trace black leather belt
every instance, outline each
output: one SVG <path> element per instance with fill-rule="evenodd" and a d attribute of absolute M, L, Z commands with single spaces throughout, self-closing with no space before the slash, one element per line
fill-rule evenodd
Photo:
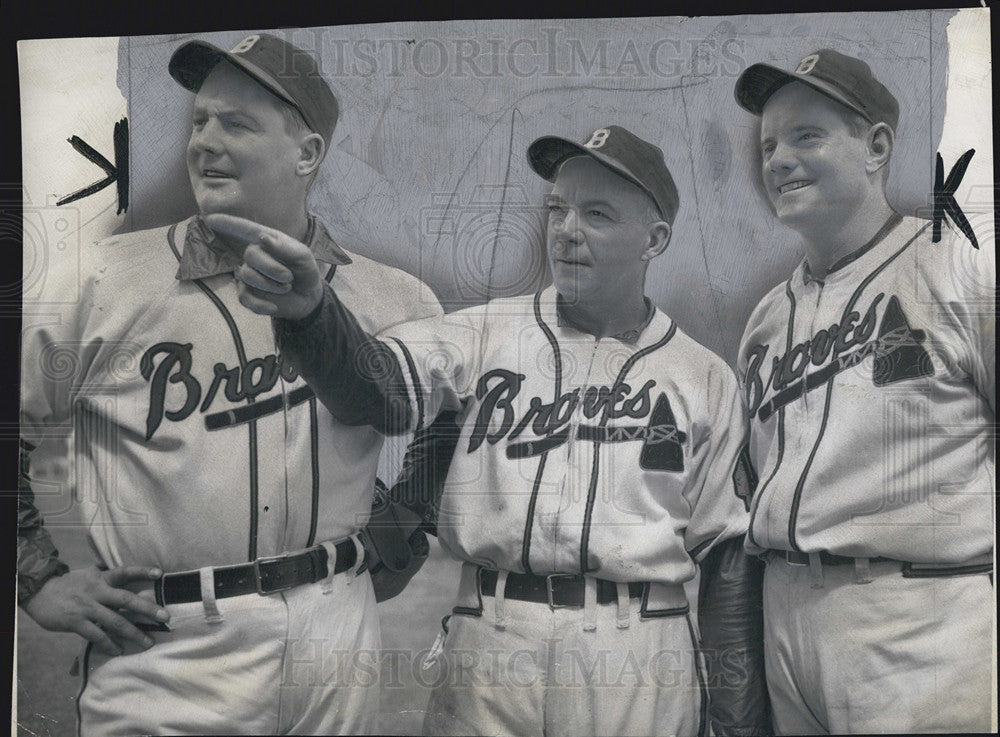
<path fill-rule="evenodd" d="M 793 551 L 774 550 L 773 552 L 780 558 L 784 559 L 789 565 L 809 566 L 809 554 L 801 552 Z M 857 558 L 837 555 L 824 551 L 819 552 L 820 562 L 824 565 L 836 566 L 841 565 L 854 565 Z M 872 557 L 867 559 L 871 562 L 893 562 L 893 559 L 881 557 Z"/>
<path fill-rule="evenodd" d="M 218 599 L 255 593 L 263 595 L 275 593 L 321 580 L 329 575 L 327 550 L 321 546 L 316 546 L 300 553 L 261 558 L 250 563 L 213 568 L 215 596 Z M 164 605 L 190 603 L 202 600 L 200 572 L 196 571 L 168 573 L 155 582 L 154 588 L 157 604 Z M 349 538 L 335 544 L 336 553 L 335 574 L 344 572 L 354 567 L 357 562 L 357 551 L 353 539 Z"/>
<path fill-rule="evenodd" d="M 555 574 L 544 576 L 515 573 L 508 574 L 504 591 L 506 598 L 539 603 L 546 603 L 551 607 L 584 607 L 585 577 L 578 574 Z M 597 604 L 613 603 L 617 601 L 617 583 L 609 580 L 597 579 Z M 482 595 L 495 596 L 498 571 L 482 568 L 479 570 L 480 590 Z M 631 582 L 627 584 L 630 598 L 642 598 L 646 585 L 642 582 Z"/>

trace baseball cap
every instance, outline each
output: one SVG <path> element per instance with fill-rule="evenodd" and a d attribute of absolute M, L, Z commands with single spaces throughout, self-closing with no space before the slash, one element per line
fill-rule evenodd
<path fill-rule="evenodd" d="M 756 115 L 760 116 L 767 100 L 781 87 L 791 82 L 801 82 L 855 111 L 873 124 L 883 122 L 895 130 L 898 123 L 899 105 L 892 93 L 874 77 L 870 68 L 865 62 L 830 49 L 822 49 L 805 56 L 791 74 L 768 64 L 759 63 L 748 67 L 737 80 L 735 91 L 736 100 L 743 108 Z"/>
<path fill-rule="evenodd" d="M 593 158 L 642 189 L 652 197 L 665 221 L 672 223 L 679 206 L 679 196 L 674 182 L 665 162 L 662 149 L 642 139 L 623 127 L 611 125 L 596 130 L 581 144 L 556 136 L 546 136 L 536 139 L 528 148 L 527 157 L 532 169 L 544 179 L 554 181 L 560 164 L 572 156 L 585 155 Z"/>
<path fill-rule="evenodd" d="M 207 42 L 198 40 L 185 43 L 174 52 L 169 63 L 169 72 L 174 79 L 187 89 L 197 92 L 212 69 L 222 60 L 228 61 L 250 76 L 279 98 L 298 110 L 311 130 L 322 135 L 328 147 L 338 118 L 338 106 L 335 96 L 319 72 L 315 56 L 277 37 L 267 34 L 255 34 L 246 37 L 228 52 Z"/>

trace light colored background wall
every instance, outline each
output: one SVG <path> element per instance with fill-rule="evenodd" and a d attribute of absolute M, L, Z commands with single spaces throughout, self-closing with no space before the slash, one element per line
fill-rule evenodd
<path fill-rule="evenodd" d="M 902 111 L 889 188 L 892 203 L 909 214 L 927 204 L 934 152 L 941 149 L 948 167 L 969 147 L 978 150 L 958 196 L 986 248 L 992 248 L 992 169 L 988 18 L 977 10 L 866 14 L 556 21 L 492 21 L 398 24 L 278 31 L 300 46 L 320 52 L 324 71 L 342 104 L 342 118 L 311 202 L 345 246 L 422 276 L 449 309 L 531 289 L 546 281 L 538 206 L 546 186 L 526 165 L 524 150 L 536 136 L 553 133 L 581 139 L 598 126 L 620 123 L 662 147 L 682 200 L 671 248 L 650 269 L 648 292 L 690 334 L 732 362 L 747 313 L 759 297 L 790 270 L 797 257 L 793 234 L 775 224 L 756 179 L 756 120 L 735 105 L 732 88 L 742 67 L 760 60 L 790 69 L 806 54 L 823 46 L 863 57 L 898 97 Z M 195 211 L 182 158 L 193 96 L 166 75 L 167 60 L 189 35 L 23 42 L 19 47 L 26 212 L 24 323 L 45 318 L 46 303 L 74 296 L 45 294 L 45 272 L 56 259 L 75 258 L 103 235 L 168 223 Z M 457 567 L 435 544 L 431 559 L 404 595 L 380 608 L 385 647 L 397 653 L 396 678 L 382 703 L 383 731 L 413 735 L 419 728 L 431 675 L 419 673 L 419 658 L 434 640 L 455 588 Z M 79 648 L 77 636 L 47 634 L 22 615 L 18 625 L 17 690 L 20 734 L 74 735 L 74 697 L 79 682 L 67 672 Z M 60 454 L 66 441 L 55 435 L 36 456 L 36 491 L 59 548 L 73 567 L 91 562 Z M 118 215 L 113 186 L 71 206 L 56 208 L 53 201 L 103 176 L 65 143 L 76 134 L 110 158 L 112 124 L 127 114 L 131 129 L 131 206 Z M 228 49 L 250 32 L 198 35 Z M 382 472 L 389 477 L 398 463 L 400 447 L 390 445 Z"/>

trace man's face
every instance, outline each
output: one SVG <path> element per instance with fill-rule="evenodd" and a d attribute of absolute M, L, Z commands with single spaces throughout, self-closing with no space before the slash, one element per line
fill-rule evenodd
<path fill-rule="evenodd" d="M 295 196 L 295 183 L 301 179 L 296 173 L 296 165 L 300 157 L 300 136 L 292 133 L 276 98 L 251 78 L 226 62 L 221 62 L 207 76 L 195 99 L 191 135 L 187 150 L 188 172 L 196 200 L 201 214 L 224 213 L 247 217 L 263 223 L 269 222 L 269 213 L 288 211 L 288 199 Z"/>
<path fill-rule="evenodd" d="M 548 257 L 557 291 L 568 300 L 586 302 L 601 295 L 627 295 L 629 290 L 641 289 L 645 262 L 641 257 L 649 245 L 650 223 L 660 220 L 650 198 L 639 188 L 588 156 L 571 158 L 561 166 L 551 193 L 546 199 L 548 213 L 547 236 Z"/>
<path fill-rule="evenodd" d="M 761 130 L 762 175 L 766 190 L 781 223 L 800 231 L 835 230 L 855 213 L 865 200 L 873 183 L 866 171 L 866 142 L 864 137 L 854 137 L 843 117 L 840 104 L 801 83 L 793 82 L 776 91 L 763 107 Z"/>

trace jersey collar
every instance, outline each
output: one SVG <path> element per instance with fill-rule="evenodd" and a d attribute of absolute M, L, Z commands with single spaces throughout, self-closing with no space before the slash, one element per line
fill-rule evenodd
<path fill-rule="evenodd" d="M 242 261 L 242 254 L 234 250 L 227 244 L 217 237 L 200 216 L 195 216 L 189 223 L 186 232 L 183 251 L 175 278 L 182 281 L 209 277 L 225 273 L 231 273 Z M 317 260 L 336 265 L 350 264 L 352 259 L 331 238 L 322 222 L 310 214 L 308 218 L 308 228 L 305 240 L 310 246 Z"/>
<path fill-rule="evenodd" d="M 894 212 L 887 220 L 876 234 L 865 244 L 831 265 L 823 279 L 812 275 L 807 259 L 802 260 L 802 281 L 806 284 L 812 281 L 823 284 L 828 277 L 856 261 L 866 254 L 887 238 L 887 237 L 903 220 L 902 216 Z"/>
<path fill-rule="evenodd" d="M 631 329 L 607 337 L 616 339 L 627 344 L 637 344 L 643 332 L 649 325 L 653 319 L 656 310 L 650 299 L 644 295 L 644 301 L 647 311 L 644 320 L 638 325 Z M 561 327 L 568 327 L 581 332 L 586 332 L 581 330 L 568 319 L 565 309 L 563 296 L 556 292 L 556 301 L 557 325 Z"/>

